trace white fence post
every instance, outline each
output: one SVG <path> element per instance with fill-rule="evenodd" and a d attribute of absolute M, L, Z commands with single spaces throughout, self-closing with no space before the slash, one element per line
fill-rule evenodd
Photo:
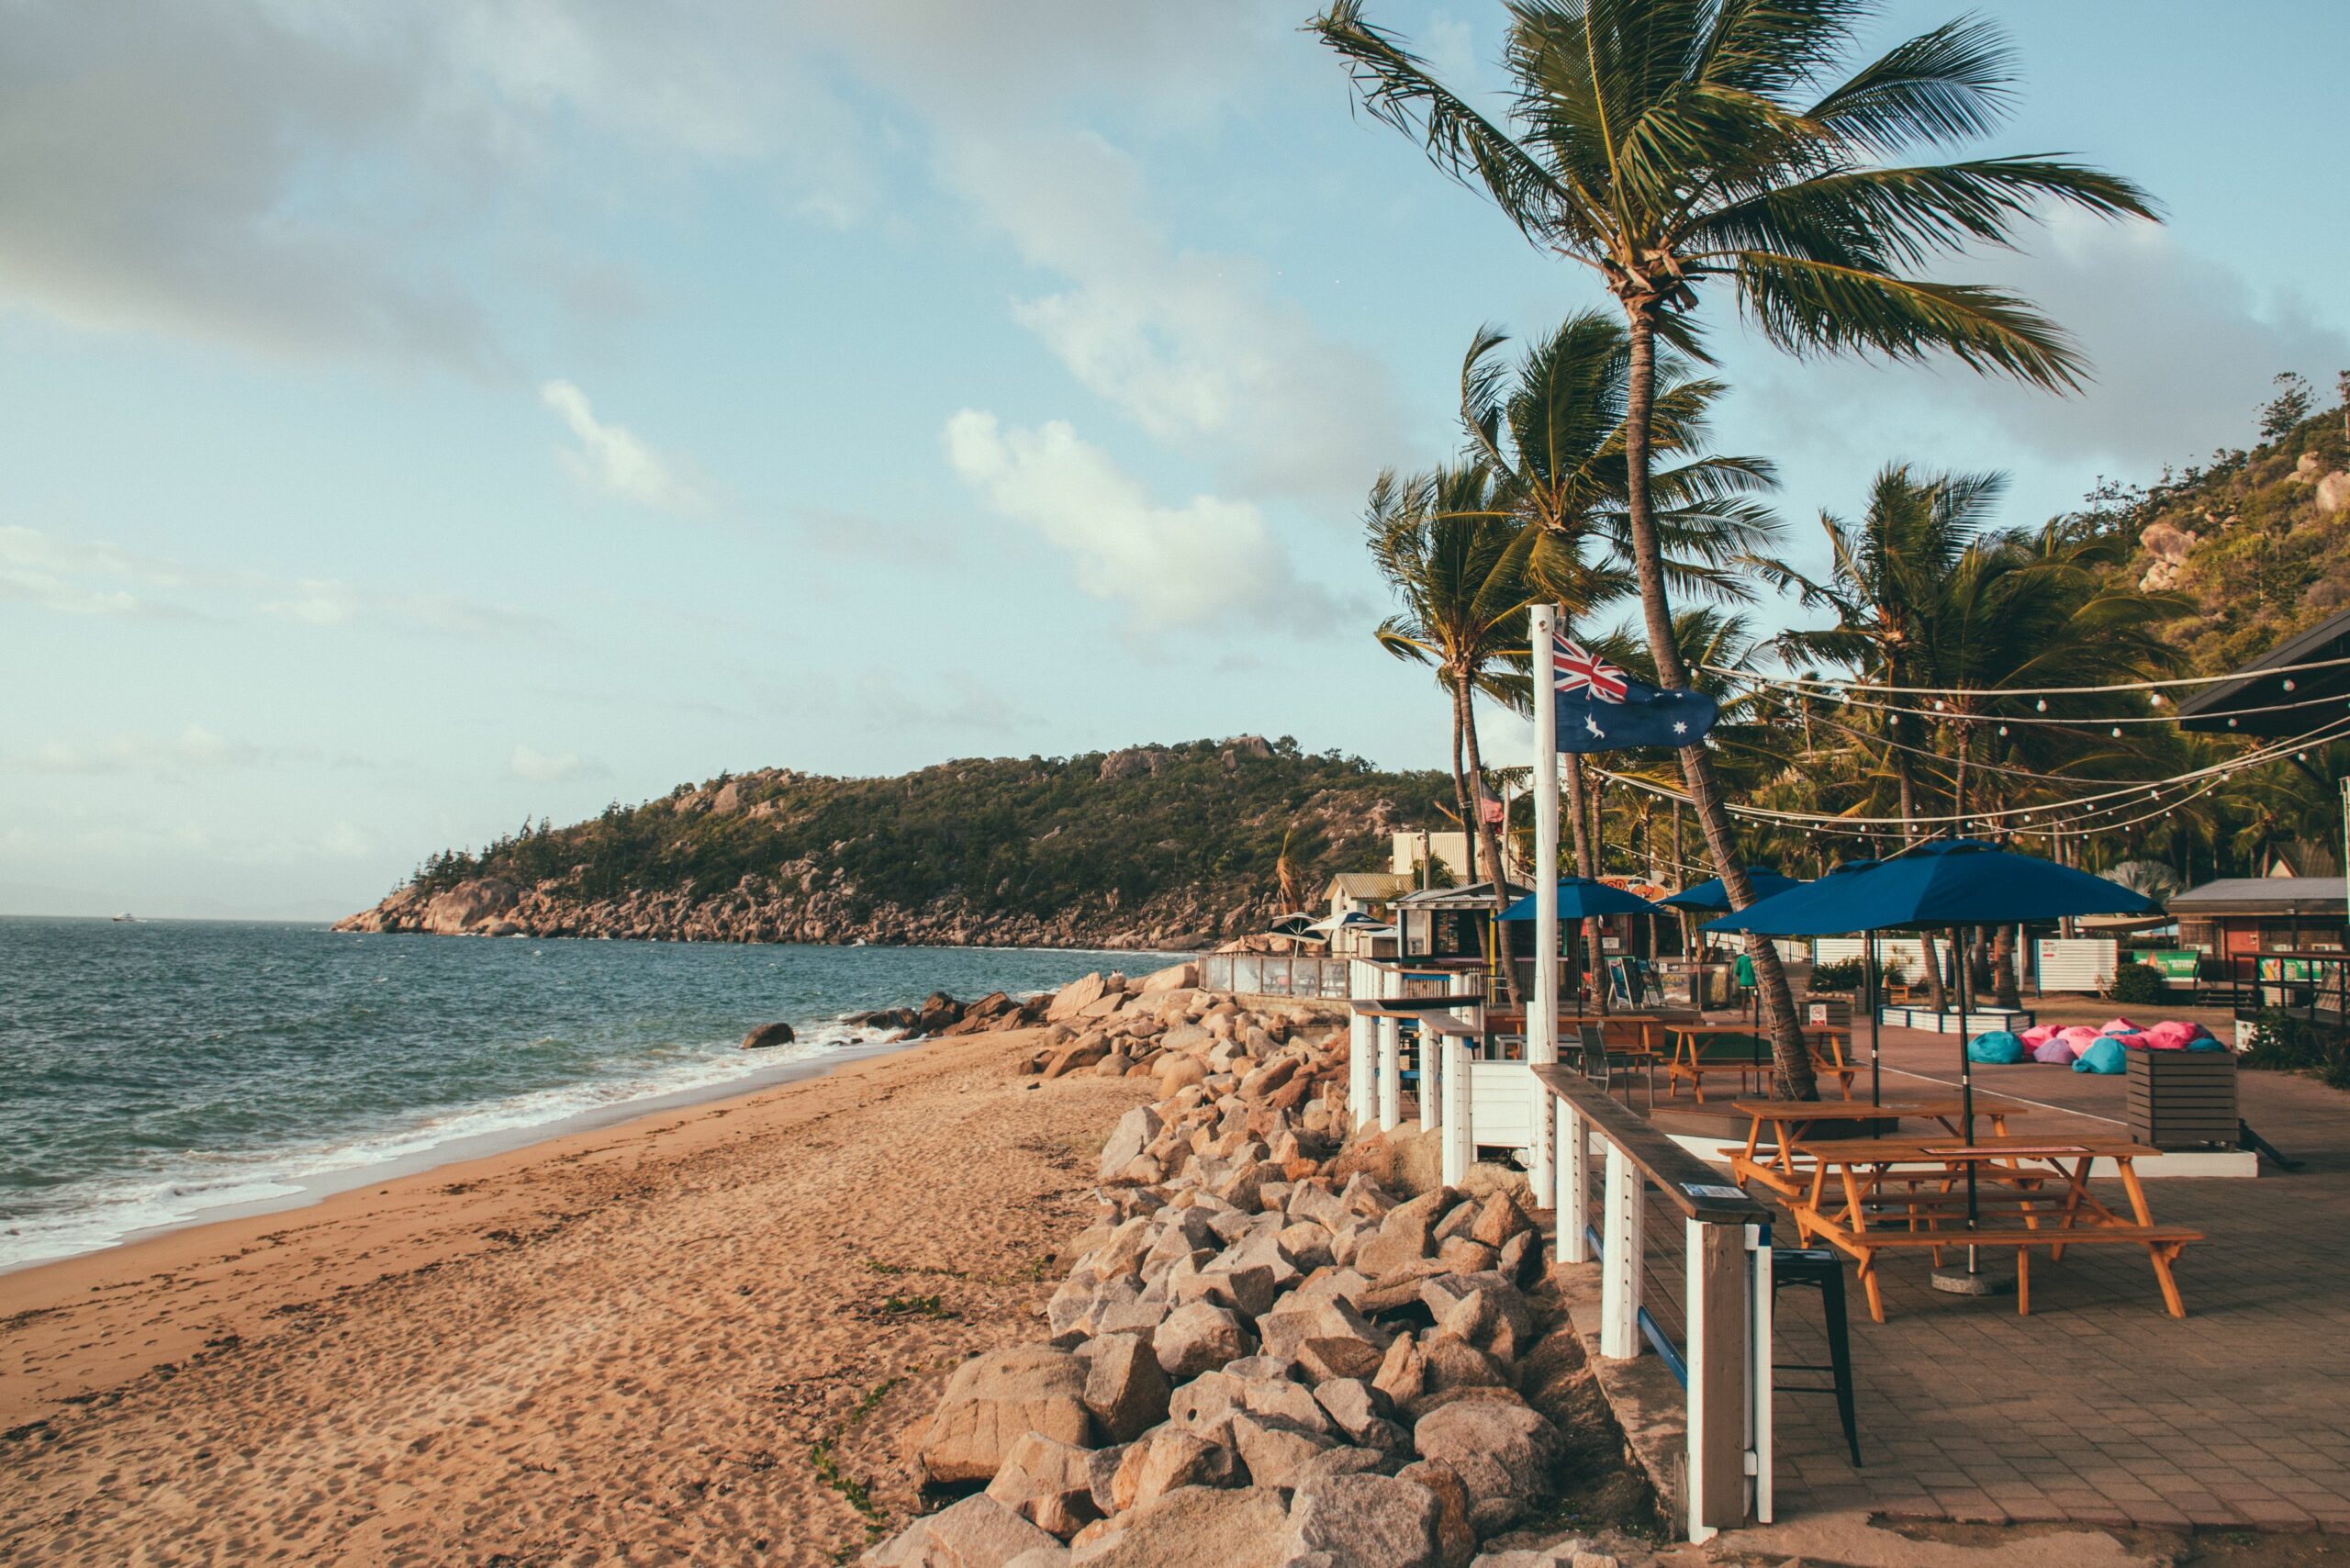
<path fill-rule="evenodd" d="M 1378 1018 L 1379 1125 L 1382 1132 L 1395 1130 L 1401 1120 L 1400 1020 L 1391 1015 Z"/>
<path fill-rule="evenodd" d="M 1421 1131 L 1425 1134 L 1441 1127 L 1445 1119 L 1444 1096 L 1449 1086 L 1445 1041 L 1423 1029 L 1418 1052 L 1418 1081 L 1416 1096 Z"/>
<path fill-rule="evenodd" d="M 1550 1065 L 1558 1061 L 1558 1002 L 1560 974 L 1560 936 L 1558 909 L 1560 796 L 1552 648 L 1556 631 L 1557 607 L 1547 602 L 1532 606 L 1528 622 L 1535 691 L 1533 773 L 1536 839 L 1534 890 L 1536 907 L 1533 995 L 1528 999 L 1526 1057 L 1530 1066 Z M 1529 1185 L 1538 1204 L 1550 1201 L 1557 1162 L 1553 1118 L 1540 1112 L 1547 1090 L 1533 1081 L 1533 1140 Z"/>
<path fill-rule="evenodd" d="M 1642 1250 L 1644 1240 L 1644 1180 L 1641 1173 L 1611 1139 L 1606 1152 L 1603 1253 L 1601 1356 L 1617 1360 L 1632 1359 L 1639 1354 L 1640 1339 L 1638 1320 L 1640 1305 Z"/>
<path fill-rule="evenodd" d="M 1366 1129 L 1371 1114 L 1374 1090 L 1375 1031 L 1371 1018 L 1356 1013 L 1349 1019 L 1349 1056 L 1348 1106 L 1353 1130 L 1358 1136 Z"/>
<path fill-rule="evenodd" d="M 1707 1540 L 1721 1529 L 1743 1525 L 1748 1515 L 1748 1462 L 1753 1398 L 1748 1363 L 1751 1345 L 1751 1306 L 1747 1226 L 1706 1223 L 1693 1217 L 1685 1220 L 1686 1498 L 1688 1540 Z"/>
<path fill-rule="evenodd" d="M 1754 1461 L 1752 1482 L 1752 1507 L 1755 1519 L 1763 1525 L 1774 1522 L 1774 1443 L 1773 1361 L 1774 1295 L 1774 1261 L 1768 1225 L 1744 1226 L 1744 1240 L 1751 1264 L 1752 1302 L 1749 1314 L 1747 1427 Z"/>
<path fill-rule="evenodd" d="M 1588 1230 L 1589 1186 L 1589 1137 L 1581 1115 L 1562 1098 L 1554 1099 L 1557 1148 L 1557 1260 L 1561 1262 L 1586 1263 L 1590 1259 Z"/>
<path fill-rule="evenodd" d="M 1445 1060 L 1444 1087 L 1450 1097 L 1442 1126 L 1442 1179 L 1444 1185 L 1458 1188 L 1464 1182 L 1474 1155 L 1470 1060 L 1466 1040 L 1446 1036 L 1441 1047 Z"/>

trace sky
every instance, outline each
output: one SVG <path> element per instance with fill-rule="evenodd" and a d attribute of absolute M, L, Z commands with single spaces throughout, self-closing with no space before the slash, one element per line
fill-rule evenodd
<path fill-rule="evenodd" d="M 1460 354 L 1483 323 L 1528 336 L 1604 299 L 1583 270 L 1538 254 L 1397 134 L 1354 112 L 1339 64 L 1300 31 L 1306 0 L 1100 5 L 1097 0 L 180 0 L 132 27 L 83 0 L 0 0 L 0 655 L 15 674 L 0 738 L 0 912 L 325 918 L 374 902 L 430 852 L 764 766 L 871 776 L 965 756 L 1046 756 L 1255 731 L 1403 767 L 1442 765 L 1449 720 L 1435 682 L 1371 645 L 1383 604 L 1359 521 L 1372 476 L 1450 456 Z M 2164 227 L 2060 221 L 1965 268 L 2031 293 L 2081 339 L 2097 368 L 2087 393 L 2063 400 L 1948 371 L 1789 361 L 1707 308 L 1725 378 L 1716 447 L 1774 460 L 1787 560 L 1818 570 L 1820 511 L 1850 512 L 1886 461 L 2011 474 L 2005 521 L 2024 526 L 2072 507 L 2101 475 L 2139 481 L 2249 440 L 2274 374 L 2299 370 L 2327 392 L 2350 359 L 2350 217 L 2334 177 L 2350 6 L 2284 0 L 2000 0 L 2023 78 L 2013 119 L 1983 151 L 2072 152 L 2137 179 L 2164 204 Z M 1468 91 L 1493 92 L 1503 12 L 1488 0 L 1375 0 L 1368 9 Z M 1862 39 L 1876 50 L 1954 15 L 1954 5 L 1892 0 Z M 1526 743 L 1497 719 L 1487 754 L 1508 761 Z"/>

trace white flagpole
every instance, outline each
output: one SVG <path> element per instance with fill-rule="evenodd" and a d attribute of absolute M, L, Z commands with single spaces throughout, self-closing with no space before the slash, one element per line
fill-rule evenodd
<path fill-rule="evenodd" d="M 1530 1064 L 1548 1065 L 1558 1061 L 1560 939 L 1558 905 L 1560 794 L 1552 653 L 1557 618 L 1555 607 L 1545 602 L 1531 609 L 1531 636 L 1534 723 L 1533 786 L 1535 792 L 1536 852 L 1533 879 L 1536 906 L 1536 949 L 1533 992 L 1528 1006 L 1528 1058 Z M 1549 1206 L 1555 1198 L 1556 1118 L 1550 1114 L 1550 1092 L 1528 1078 L 1532 1094 L 1533 1157 L 1530 1187 L 1538 1204 Z"/>

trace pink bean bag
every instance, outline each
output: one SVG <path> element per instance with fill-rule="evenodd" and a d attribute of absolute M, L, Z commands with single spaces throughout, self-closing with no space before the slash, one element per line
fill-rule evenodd
<path fill-rule="evenodd" d="M 2045 1064 L 2068 1066 L 2075 1060 L 2077 1054 L 2073 1046 L 2058 1036 L 2053 1036 L 2033 1047 L 2031 1054 L 2034 1060 Z"/>
<path fill-rule="evenodd" d="M 2159 1023 L 2143 1031 L 2146 1045 L 2149 1048 L 2183 1049 L 2194 1041 L 2208 1035 L 2208 1031 L 2199 1024 L 2174 1020 Z"/>
<path fill-rule="evenodd" d="M 2101 1030 L 2081 1025 L 2060 1029 L 2057 1036 L 2073 1048 L 2076 1054 L 2101 1036 Z"/>
<path fill-rule="evenodd" d="M 2020 1036 L 2028 1047 L 2035 1051 L 2042 1046 L 2055 1038 L 2059 1033 L 2058 1026 L 2051 1025 L 2036 1025 L 2020 1032 Z"/>
<path fill-rule="evenodd" d="M 2116 1033 L 2109 1032 L 2103 1037 L 2118 1040 L 2125 1048 L 2142 1049 L 2150 1047 L 2148 1037 L 2143 1031 L 2126 1031 Z"/>
<path fill-rule="evenodd" d="M 2139 1026 L 2125 1018 L 2117 1016 L 2100 1027 L 2098 1033 L 2102 1036 L 2119 1037 L 2140 1033 Z"/>

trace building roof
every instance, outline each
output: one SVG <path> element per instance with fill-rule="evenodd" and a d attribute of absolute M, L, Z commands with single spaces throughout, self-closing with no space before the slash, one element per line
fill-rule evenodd
<path fill-rule="evenodd" d="M 1366 901 L 1387 901 L 1413 890 L 1414 880 L 1409 875 L 1377 871 L 1355 871 L 1334 874 L 1326 893 L 1332 897 L 1341 894 Z"/>
<path fill-rule="evenodd" d="M 1426 890 L 1409 894 L 1396 901 L 1399 908 L 1490 908 L 1494 899 L 1494 884 L 1489 880 L 1467 885 Z M 1528 894 L 1531 890 L 1511 882 L 1505 886 L 1512 901 Z"/>
<path fill-rule="evenodd" d="M 2350 610 L 2342 611 L 2292 638 L 2242 668 L 2230 679 L 2204 687 L 2179 702 L 2177 712 L 2180 729 L 2281 739 L 2305 734 L 2343 714 L 2350 697 L 2350 665 L 2305 671 L 2288 678 L 2263 674 L 2282 667 L 2350 658 Z M 2294 689 L 2287 692 L 2283 683 L 2289 678 Z"/>
<path fill-rule="evenodd" d="M 2350 900 L 2350 879 L 2339 877 L 2224 878 L 2171 896 L 2166 906 L 2174 916 L 2202 917 L 2223 915 L 2331 915 L 2350 920 L 2350 913 L 2345 913 L 2345 900 Z"/>

